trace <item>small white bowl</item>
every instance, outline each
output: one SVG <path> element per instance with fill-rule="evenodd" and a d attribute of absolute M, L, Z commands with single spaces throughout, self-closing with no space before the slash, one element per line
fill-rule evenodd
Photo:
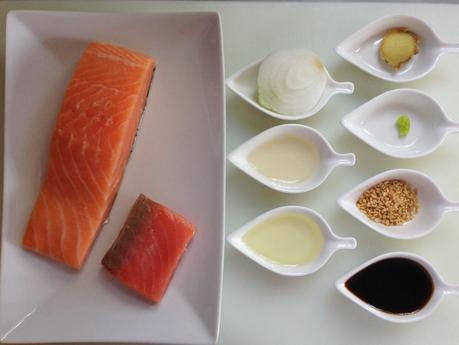
<path fill-rule="evenodd" d="M 369 24 L 357 31 L 337 45 L 335 49 L 337 54 L 364 71 L 374 76 L 387 81 L 396 82 L 409 82 L 419 79 L 423 77 L 433 70 L 440 56 L 447 53 L 459 53 L 459 44 L 446 43 L 440 40 L 431 28 L 423 21 L 415 17 L 404 15 L 392 15 L 383 17 Z M 388 65 L 380 59 L 379 52 L 380 43 L 386 30 L 399 27 L 406 28 L 416 34 L 419 39 L 419 52 L 413 56 L 411 60 L 404 64 L 397 70 Z"/>
<path fill-rule="evenodd" d="M 436 270 L 426 259 L 414 254 L 403 252 L 393 252 L 391 253 L 383 254 L 367 261 L 338 280 L 335 285 L 339 292 L 364 309 L 374 315 L 384 320 L 399 323 L 407 323 L 421 320 L 432 314 L 439 304 L 445 295 L 459 295 L 459 285 L 450 285 L 444 282 Z M 433 293 L 428 303 L 423 308 L 416 312 L 407 314 L 393 314 L 382 311 L 363 301 L 346 288 L 345 284 L 347 280 L 360 271 L 372 264 L 381 260 L 394 257 L 411 259 L 422 265 L 430 275 L 432 279 L 434 287 Z"/>
<path fill-rule="evenodd" d="M 324 182 L 333 169 L 339 166 L 353 166 L 355 163 L 355 155 L 352 153 L 342 154 L 336 153 L 322 134 L 314 129 L 303 125 L 295 124 L 286 124 L 273 127 L 261 133 L 242 144 L 228 155 L 228 159 L 237 167 L 251 177 L 274 190 L 291 194 L 307 192 L 317 187 Z M 248 160 L 248 155 L 256 148 L 283 135 L 290 135 L 301 136 L 311 141 L 315 146 L 318 152 L 319 160 L 316 170 L 313 176 L 305 181 L 294 183 L 284 183 L 281 181 L 275 181 L 257 171 Z"/>
<path fill-rule="evenodd" d="M 397 158 L 416 158 L 430 154 L 439 147 L 449 133 L 459 131 L 459 124 L 448 119 L 443 109 L 435 100 L 423 92 L 413 89 L 395 89 L 384 93 L 374 98 L 343 117 L 341 123 L 344 127 L 357 137 L 375 149 L 389 156 Z M 411 127 L 407 136 L 399 137 L 396 121 L 400 115 L 406 115 L 410 118 Z"/>
<path fill-rule="evenodd" d="M 331 77 L 326 68 L 327 80 L 326 86 L 320 99 L 313 109 L 303 114 L 295 115 L 280 114 L 265 108 L 260 105 L 257 100 L 257 88 L 258 70 L 263 58 L 231 75 L 226 81 L 226 85 L 239 96 L 254 107 L 263 112 L 275 118 L 286 120 L 300 120 L 314 115 L 322 109 L 327 104 L 331 97 L 337 94 L 352 94 L 354 90 L 354 84 L 350 82 L 337 82 Z"/>
<path fill-rule="evenodd" d="M 412 239 L 424 236 L 431 232 L 440 222 L 446 213 L 455 211 L 459 211 L 459 203 L 450 201 L 446 199 L 432 179 L 425 174 L 414 170 L 404 169 L 395 169 L 383 172 L 366 180 L 339 198 L 338 203 L 342 208 L 355 218 L 375 231 L 387 237 L 399 239 Z M 374 222 L 358 209 L 356 203 L 361 194 L 371 187 L 385 180 L 390 180 L 397 179 L 407 182 L 417 190 L 419 205 L 419 210 L 412 220 L 400 226 L 386 226 L 380 223 Z"/>
<path fill-rule="evenodd" d="M 296 206 L 284 206 L 269 211 L 257 217 L 229 235 L 227 240 L 232 246 L 257 263 L 269 270 L 275 273 L 286 276 L 302 276 L 310 274 L 320 269 L 337 250 L 346 249 L 355 249 L 357 244 L 356 240 L 350 237 L 346 238 L 340 237 L 334 234 L 330 227 L 323 217 L 315 211 L 308 208 Z M 256 225 L 270 218 L 287 213 L 293 213 L 302 214 L 309 217 L 317 223 L 322 233 L 324 240 L 324 244 L 322 250 L 317 258 L 312 262 L 305 265 L 297 266 L 289 266 L 276 264 L 261 256 L 246 246 L 242 239 L 243 236 Z"/>

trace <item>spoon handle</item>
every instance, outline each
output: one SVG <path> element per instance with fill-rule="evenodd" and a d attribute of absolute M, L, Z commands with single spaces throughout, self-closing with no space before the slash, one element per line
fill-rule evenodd
<path fill-rule="evenodd" d="M 441 52 L 445 54 L 450 53 L 459 53 L 459 43 L 444 43 L 441 49 Z"/>
<path fill-rule="evenodd" d="M 351 166 L 355 165 L 356 158 L 354 153 L 347 153 L 345 154 L 336 154 L 337 159 L 337 163 L 338 165 Z"/>
<path fill-rule="evenodd" d="M 459 295 L 459 285 L 446 285 L 444 289 L 445 294 L 450 295 Z"/>
<path fill-rule="evenodd" d="M 449 213 L 450 212 L 459 212 L 459 202 L 446 201 L 444 208 L 444 211 Z"/>
<path fill-rule="evenodd" d="M 357 245 L 357 242 L 355 238 L 349 237 L 339 237 L 338 240 L 337 249 L 355 249 Z"/>
<path fill-rule="evenodd" d="M 453 122 L 454 121 L 449 121 L 446 127 L 446 128 L 449 133 L 458 132 L 459 132 L 459 123 Z"/>
<path fill-rule="evenodd" d="M 351 82 L 337 82 L 335 81 L 333 86 L 335 89 L 335 91 L 334 92 L 338 94 L 352 94 L 354 91 L 354 84 Z"/>

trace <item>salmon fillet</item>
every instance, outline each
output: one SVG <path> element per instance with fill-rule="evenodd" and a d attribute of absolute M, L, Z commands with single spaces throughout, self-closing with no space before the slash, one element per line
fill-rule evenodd
<path fill-rule="evenodd" d="M 127 219 L 116 240 L 103 258 L 102 263 L 110 273 L 126 286 L 140 294 L 151 302 L 159 302 L 163 296 L 176 269 L 178 263 L 188 244 L 195 234 L 195 226 L 178 214 L 168 208 L 149 199 L 141 194 L 133 206 Z"/>
<path fill-rule="evenodd" d="M 125 48 L 103 43 L 91 43 L 82 55 L 66 91 L 51 139 L 46 177 L 30 217 L 23 241 L 23 247 L 77 269 L 81 267 L 100 228 L 108 215 L 119 187 L 128 158 L 130 154 L 155 67 L 155 59 Z"/>

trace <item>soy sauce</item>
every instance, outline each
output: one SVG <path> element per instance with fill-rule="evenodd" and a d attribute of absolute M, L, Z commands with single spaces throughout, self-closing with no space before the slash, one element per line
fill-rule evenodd
<path fill-rule="evenodd" d="M 388 258 L 374 263 L 358 272 L 345 282 L 346 288 L 363 301 L 385 312 L 395 314 L 404 314 L 413 313 L 423 308 L 429 302 L 434 290 L 434 285 L 431 276 L 422 265 L 413 260 L 405 258 Z"/>

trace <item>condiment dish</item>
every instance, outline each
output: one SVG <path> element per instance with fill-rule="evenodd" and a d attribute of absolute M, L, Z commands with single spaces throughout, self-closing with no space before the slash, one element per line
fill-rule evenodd
<path fill-rule="evenodd" d="M 228 155 L 228 159 L 237 167 L 256 180 L 274 190 L 291 194 L 307 192 L 317 187 L 324 182 L 333 169 L 339 166 L 353 166 L 355 163 L 355 155 L 352 153 L 340 154 L 335 152 L 324 136 L 315 129 L 303 125 L 295 124 L 286 124 L 273 127 L 261 133 L 242 144 Z M 249 154 L 256 148 L 260 146 L 284 135 L 297 136 L 307 139 L 314 145 L 318 155 L 318 161 L 317 166 L 311 177 L 306 180 L 295 183 L 288 183 L 281 181 L 272 179 L 262 174 L 253 167 L 248 158 Z"/>
<path fill-rule="evenodd" d="M 303 114 L 295 115 L 280 114 L 263 107 L 257 102 L 257 87 L 258 69 L 264 58 L 236 72 L 226 80 L 226 85 L 239 96 L 254 107 L 268 115 L 283 120 L 300 120 L 314 115 L 317 113 L 327 104 L 331 97 L 337 94 L 352 94 L 354 90 L 354 84 L 350 82 L 337 82 L 331 77 L 326 68 L 325 69 L 327 80 L 326 86 L 317 104 L 309 111 Z"/>
<path fill-rule="evenodd" d="M 232 246 L 257 263 L 269 270 L 275 273 L 286 276 L 302 276 L 310 274 L 320 269 L 337 250 L 346 249 L 355 249 L 357 244 L 356 239 L 349 237 L 346 238 L 335 235 L 326 221 L 320 214 L 313 210 L 308 208 L 297 206 L 284 206 L 269 211 L 257 217 L 229 235 L 227 240 Z M 305 265 L 297 266 L 292 266 L 282 265 L 274 263 L 255 252 L 251 248 L 246 245 L 242 239 L 244 235 L 256 225 L 269 219 L 276 216 L 289 213 L 297 213 L 302 214 L 312 219 L 319 227 L 322 233 L 324 240 L 323 247 L 318 257 L 312 262 Z"/>
<path fill-rule="evenodd" d="M 337 45 L 335 49 L 338 54 L 349 62 L 368 73 L 383 80 L 400 83 L 413 81 L 422 78 L 433 70 L 439 58 L 446 53 L 459 53 L 459 44 L 447 43 L 441 41 L 430 27 L 424 22 L 416 17 L 404 15 L 392 15 L 380 18 L 357 31 Z M 393 28 L 405 28 L 417 35 L 419 40 L 418 44 L 419 52 L 397 70 L 393 68 L 382 61 L 379 55 L 379 48 L 385 32 Z"/>
<path fill-rule="evenodd" d="M 459 285 L 450 285 L 444 282 L 433 266 L 424 258 L 414 254 L 405 252 L 391 252 L 376 257 L 369 260 L 345 275 L 335 283 L 336 288 L 346 297 L 370 313 L 384 320 L 397 323 L 407 323 L 421 320 L 432 314 L 439 304 L 445 295 L 459 295 Z M 431 296 L 426 305 L 416 312 L 405 314 L 392 314 L 379 309 L 365 302 L 351 292 L 345 285 L 350 278 L 370 265 L 374 263 L 389 258 L 403 258 L 410 259 L 418 263 L 425 269 L 432 279 L 434 288 Z"/>
<path fill-rule="evenodd" d="M 431 232 L 440 222 L 446 213 L 454 211 L 459 211 L 459 203 L 450 201 L 446 199 L 433 180 L 425 174 L 414 170 L 404 169 L 395 169 L 383 172 L 366 180 L 339 198 L 338 203 L 344 210 L 361 222 L 380 234 L 391 238 L 402 239 L 412 239 L 424 236 Z M 356 203 L 361 194 L 371 187 L 383 181 L 393 179 L 405 181 L 416 189 L 419 202 L 419 210 L 412 220 L 401 225 L 397 226 L 386 226 L 380 223 L 374 222 L 358 209 Z"/>
<path fill-rule="evenodd" d="M 420 91 L 413 89 L 395 89 L 384 93 L 372 99 L 343 117 L 341 123 L 345 128 L 357 137 L 375 149 L 389 156 L 397 158 L 415 158 L 428 155 L 439 147 L 449 133 L 459 132 L 459 124 L 448 119 L 442 107 L 430 96 Z M 400 136 L 396 126 L 397 118 L 402 115 L 409 116 L 411 125 L 409 132 L 406 136 Z"/>

